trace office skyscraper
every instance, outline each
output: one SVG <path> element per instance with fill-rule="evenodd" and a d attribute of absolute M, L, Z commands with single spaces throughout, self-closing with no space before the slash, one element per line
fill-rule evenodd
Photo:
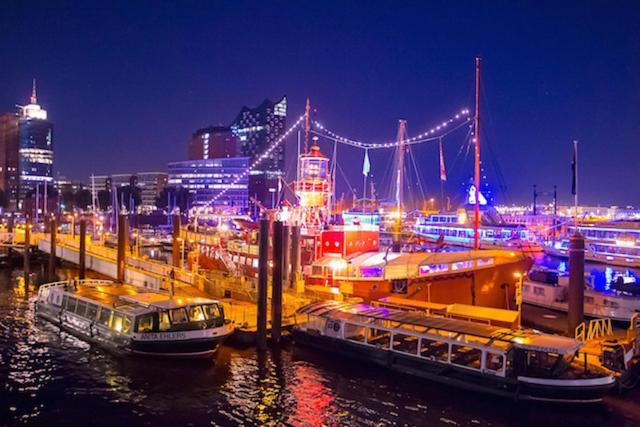
<path fill-rule="evenodd" d="M 0 185 L 9 203 L 9 207 L 15 209 L 21 209 L 23 200 L 35 189 L 37 185 L 53 183 L 53 125 L 47 118 L 47 112 L 37 102 L 35 78 L 29 104 L 19 107 L 19 114 L 9 113 L 0 115 Z"/>
<path fill-rule="evenodd" d="M 265 100 L 256 108 L 243 107 L 230 127 L 234 135 L 238 138 L 240 149 L 240 155 L 250 158 L 251 162 L 264 153 L 286 130 L 286 96 L 276 102 Z M 272 151 L 267 159 L 250 172 L 248 187 L 249 197 L 254 197 L 265 206 L 270 208 L 274 207 L 279 186 L 278 179 L 285 175 L 285 155 L 284 144 L 281 144 L 278 148 Z"/>

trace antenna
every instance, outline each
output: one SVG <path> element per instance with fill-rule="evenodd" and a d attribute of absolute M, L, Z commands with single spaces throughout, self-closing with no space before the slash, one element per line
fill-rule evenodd
<path fill-rule="evenodd" d="M 36 85 L 36 78 L 33 78 L 32 89 L 32 93 L 30 99 L 30 103 L 33 104 L 37 104 Z"/>

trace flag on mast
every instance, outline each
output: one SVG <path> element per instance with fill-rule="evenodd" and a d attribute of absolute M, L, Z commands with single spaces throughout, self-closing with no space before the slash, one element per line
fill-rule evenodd
<path fill-rule="evenodd" d="M 368 149 L 365 149 L 365 155 L 363 165 L 362 173 L 365 177 L 366 176 L 369 174 L 371 165 L 370 166 L 370 162 L 368 154 Z"/>
<path fill-rule="evenodd" d="M 440 180 L 444 182 L 445 181 L 447 180 L 445 167 L 444 160 L 442 145 L 442 141 L 440 139 L 439 144 L 439 148 L 440 168 Z"/>

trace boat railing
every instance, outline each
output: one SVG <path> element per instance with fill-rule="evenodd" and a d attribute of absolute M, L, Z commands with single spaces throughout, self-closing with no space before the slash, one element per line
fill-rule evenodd
<path fill-rule="evenodd" d="M 575 338 L 580 341 L 584 342 L 586 341 L 599 339 L 608 336 L 612 335 L 613 331 L 611 318 L 592 319 L 588 322 L 583 322 L 576 327 L 575 332 Z"/>

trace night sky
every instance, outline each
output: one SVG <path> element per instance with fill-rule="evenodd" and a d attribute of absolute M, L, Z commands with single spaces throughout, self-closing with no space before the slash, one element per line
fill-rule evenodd
<path fill-rule="evenodd" d="M 483 56 L 483 158 L 488 181 L 496 190 L 496 202 L 529 202 L 533 183 L 545 191 L 557 183 L 561 202 L 570 202 L 571 139 L 580 140 L 580 194 L 583 204 L 640 204 L 638 172 L 640 157 L 640 1 L 511 2 L 491 1 L 394 2 L 356 1 L 323 2 L 211 1 L 147 2 L 33 1 L 4 0 L 0 6 L 0 111 L 13 111 L 16 103 L 27 103 L 33 77 L 37 77 L 39 99 L 55 126 L 55 170 L 64 176 L 87 181 L 89 174 L 165 170 L 167 162 L 186 159 L 186 141 L 194 130 L 213 124 L 230 124 L 242 105 L 256 106 L 264 99 L 288 96 L 290 124 L 303 112 L 305 98 L 309 96 L 322 124 L 346 136 L 372 142 L 394 140 L 398 119 L 407 119 L 409 136 L 416 135 L 467 107 L 473 109 L 474 56 Z M 464 129 L 445 139 L 445 160 L 450 168 L 446 191 L 454 197 L 472 172 L 471 156 L 466 156 Z M 415 149 L 416 165 L 423 177 L 426 195 L 439 195 L 437 148 L 432 144 Z M 345 147 L 337 154 L 347 177 L 360 193 L 362 153 Z M 389 154 L 372 155 L 373 174 L 381 189 Z M 499 172 L 503 174 L 506 191 L 500 190 Z M 340 191 L 346 191 L 345 179 L 339 178 Z M 287 148 L 296 149 L 293 138 Z"/>

